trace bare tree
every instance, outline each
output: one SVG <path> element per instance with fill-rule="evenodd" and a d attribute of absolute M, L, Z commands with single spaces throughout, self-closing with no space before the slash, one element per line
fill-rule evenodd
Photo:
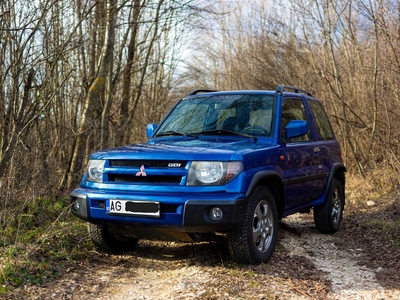
<path fill-rule="evenodd" d="M 248 5 L 241 3 L 236 7 L 228 6 L 222 1 L 214 4 L 222 13 L 212 20 L 203 25 L 202 38 L 211 41 L 206 48 L 203 43 L 198 45 L 196 59 L 188 64 L 187 77 L 197 86 L 202 84 L 220 89 L 261 88 L 272 88 L 281 83 L 301 86 L 310 90 L 324 102 L 332 118 L 337 136 L 341 140 L 347 165 L 362 175 L 370 170 L 382 165 L 399 170 L 397 155 L 399 151 L 396 132 L 399 127 L 397 110 L 398 106 L 399 58 L 397 48 L 400 41 L 399 20 L 398 16 L 399 6 L 398 1 L 384 0 L 377 1 L 313 0 L 299 0 L 281 3 L 276 1 L 258 0 Z"/>
<path fill-rule="evenodd" d="M 90 87 L 88 93 L 83 109 L 80 124 L 78 128 L 78 134 L 76 138 L 75 145 L 71 162 L 67 176 L 66 187 L 70 189 L 75 176 L 81 169 L 86 156 L 86 143 L 89 134 L 88 132 L 95 116 L 94 111 L 96 109 L 95 104 L 100 102 L 100 99 L 106 87 L 107 82 L 109 82 L 108 88 L 111 88 L 111 75 L 112 71 L 115 33 L 116 7 L 116 0 L 106 0 L 105 37 L 99 67 L 96 78 Z M 109 98 L 106 99 L 107 103 L 102 114 L 102 126 L 105 121 L 109 107 Z M 108 90 L 108 97 L 110 97 L 112 91 Z M 60 182 L 63 186 L 64 181 Z"/>

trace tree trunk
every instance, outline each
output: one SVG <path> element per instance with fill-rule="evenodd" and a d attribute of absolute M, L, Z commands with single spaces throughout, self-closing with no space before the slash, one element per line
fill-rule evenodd
<path fill-rule="evenodd" d="M 75 181 L 83 166 L 85 160 L 86 146 L 90 128 L 93 121 L 94 111 L 96 108 L 95 103 L 100 101 L 100 98 L 104 91 L 107 80 L 107 76 L 111 76 L 110 72 L 112 69 L 112 60 L 114 48 L 115 28 L 116 0 L 107 0 L 105 35 L 100 64 L 96 78 L 89 89 L 83 109 L 80 123 L 76 139 L 72 158 L 68 172 L 61 182 L 60 187 L 61 188 L 66 184 L 66 188 L 70 189 L 72 185 Z"/>
<path fill-rule="evenodd" d="M 29 98 L 29 94 L 34 78 L 34 69 L 30 69 L 27 75 L 22 102 L 19 108 L 14 126 L 11 135 L 8 145 L 3 155 L 0 159 L 0 180 L 5 172 L 7 164 L 10 161 L 18 142 L 19 135 L 20 135 L 24 127 L 24 117 L 28 106 Z"/>
<path fill-rule="evenodd" d="M 126 120 L 123 120 L 125 123 L 124 137 L 123 138 L 122 143 L 125 144 L 129 143 L 132 135 L 132 127 L 130 126 L 134 118 L 135 112 L 140 98 L 142 93 L 143 86 L 149 65 L 149 60 L 152 53 L 153 47 L 159 33 L 159 24 L 160 20 L 161 8 L 165 0 L 159 0 L 156 11 L 155 19 L 155 23 L 153 31 L 148 48 L 146 50 L 146 55 L 144 60 L 142 73 L 140 77 L 139 82 L 136 87 L 136 92 L 134 98 L 133 96 L 132 104 L 130 108 L 129 113 Z"/>
<path fill-rule="evenodd" d="M 121 144 L 123 143 L 125 129 L 127 122 L 129 118 L 129 112 L 131 93 L 131 85 L 132 81 L 131 78 L 136 57 L 136 51 L 137 37 L 139 26 L 139 19 L 141 6 L 140 5 L 140 0 L 134 0 L 134 4 L 131 24 L 130 28 L 131 32 L 130 39 L 128 47 L 128 53 L 127 62 L 123 70 L 122 96 L 122 100 L 120 110 L 120 116 L 118 132 L 117 137 L 117 142 Z"/>

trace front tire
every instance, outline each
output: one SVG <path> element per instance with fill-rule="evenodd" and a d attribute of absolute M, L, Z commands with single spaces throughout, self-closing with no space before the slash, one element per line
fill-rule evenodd
<path fill-rule="evenodd" d="M 89 235 L 92 241 L 97 249 L 103 251 L 113 253 L 125 252 L 133 249 L 137 243 L 139 239 L 135 238 L 125 237 L 121 236 L 117 236 L 109 232 L 107 225 L 103 225 L 88 223 L 88 229 Z"/>
<path fill-rule="evenodd" d="M 278 218 L 275 200 L 270 190 L 265 187 L 258 187 L 253 193 L 249 200 L 246 213 L 245 219 L 241 227 L 232 231 L 228 234 L 228 241 L 229 249 L 234 260 L 240 263 L 247 264 L 255 264 L 268 261 L 271 257 L 275 248 L 277 240 Z"/>
<path fill-rule="evenodd" d="M 314 220 L 316 227 L 321 233 L 330 234 L 334 233 L 339 230 L 342 221 L 344 206 L 344 197 L 343 188 L 337 178 L 333 178 L 329 191 L 328 197 L 323 205 L 314 208 Z"/>

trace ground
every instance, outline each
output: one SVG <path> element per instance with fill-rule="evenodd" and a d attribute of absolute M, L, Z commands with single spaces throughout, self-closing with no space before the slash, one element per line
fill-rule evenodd
<path fill-rule="evenodd" d="M 269 263 L 251 266 L 245 266 L 234 263 L 230 258 L 223 236 L 219 242 L 190 244 L 140 241 L 135 250 L 124 255 L 110 255 L 93 251 L 85 260 L 74 263 L 59 280 L 39 286 L 27 286 L 14 292 L 14 297 L 24 299 L 203 299 L 400 299 L 400 276 L 398 271 L 400 267 L 400 199 L 397 194 L 356 209 L 346 208 L 343 224 L 339 232 L 332 235 L 322 235 L 315 229 L 312 214 L 297 214 L 282 220 L 279 226 L 279 241 L 274 254 Z"/>

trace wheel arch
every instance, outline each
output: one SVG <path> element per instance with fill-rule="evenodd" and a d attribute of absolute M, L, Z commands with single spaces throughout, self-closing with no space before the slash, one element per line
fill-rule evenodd
<path fill-rule="evenodd" d="M 343 163 L 334 163 L 331 169 L 325 191 L 324 203 L 327 199 L 329 190 L 333 179 L 336 178 L 340 183 L 342 187 L 343 193 L 343 199 L 345 203 L 345 175 L 346 169 Z"/>
<path fill-rule="evenodd" d="M 252 179 L 249 185 L 246 193 L 246 197 L 249 197 L 258 186 L 265 186 L 270 190 L 274 197 L 276 203 L 278 215 L 278 219 L 282 218 L 284 207 L 284 201 L 285 197 L 284 186 L 283 182 L 281 178 L 277 172 L 270 170 L 266 171 L 261 171 L 255 174 Z"/>

